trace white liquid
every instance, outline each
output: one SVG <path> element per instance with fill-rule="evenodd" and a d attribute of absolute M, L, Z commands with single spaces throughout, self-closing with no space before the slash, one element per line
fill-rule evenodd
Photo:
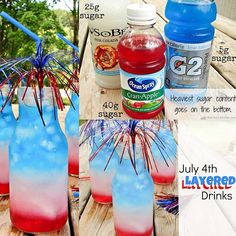
<path fill-rule="evenodd" d="M 128 0 L 108 0 L 110 1 L 102 0 L 89 0 L 88 2 L 89 4 L 93 3 L 95 6 L 99 5 L 99 12 L 95 12 L 93 9 L 88 12 L 91 14 L 99 13 L 97 14 L 104 14 L 104 17 L 101 19 L 89 20 L 90 39 L 92 48 L 92 56 L 95 72 L 96 83 L 100 86 L 106 88 L 115 89 L 121 87 L 120 80 L 118 58 L 118 54 L 117 47 L 119 40 L 124 33 L 127 27 L 126 13 L 126 9 L 128 4 Z"/>

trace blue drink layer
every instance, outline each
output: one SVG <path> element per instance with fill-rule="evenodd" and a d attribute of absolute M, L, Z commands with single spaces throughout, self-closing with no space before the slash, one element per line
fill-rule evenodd
<path fill-rule="evenodd" d="M 9 143 L 16 126 L 16 122 L 12 109 L 10 102 L 9 101 L 2 112 L 0 112 L 0 143 Z M 7 99 L 0 94 L 0 110 L 4 104 L 6 100 Z"/>
<path fill-rule="evenodd" d="M 98 153 L 94 159 L 89 162 L 91 182 L 91 188 L 93 197 L 95 201 L 102 203 L 111 203 L 112 201 L 112 180 L 116 172 L 117 168 L 119 164 L 119 157 L 116 151 L 112 154 L 113 148 L 114 150 L 114 144 L 115 143 L 111 142 L 107 144 L 98 152 Z M 92 152 L 91 154 L 95 152 L 99 146 L 103 143 L 101 136 L 94 138 L 94 143 L 93 147 Z M 106 169 L 107 170 L 104 170 L 108 161 L 109 161 L 109 163 Z M 110 160 L 109 160 L 111 154 L 113 155 L 112 156 Z"/>
<path fill-rule="evenodd" d="M 201 43 L 213 40 L 215 30 L 211 23 L 216 20 L 216 13 L 217 11 L 215 3 L 210 1 L 186 1 L 178 2 L 174 0 L 169 0 L 166 7 L 166 13 L 165 11 L 166 16 L 170 21 L 165 27 L 165 34 L 168 39 L 175 41 L 185 43 Z"/>
<path fill-rule="evenodd" d="M 62 174 L 67 174 L 67 162 L 68 148 L 66 139 L 61 129 L 58 121 L 54 114 L 54 106 L 43 106 L 43 116 L 46 126 L 44 126 L 40 117 L 37 107 L 20 104 L 19 120 L 17 122 L 16 130 L 13 136 L 13 141 L 10 146 L 10 169 L 12 173 L 18 172 L 24 175 L 28 175 L 47 174 L 50 176 L 50 172 L 57 172 Z"/>
<path fill-rule="evenodd" d="M 8 102 L 2 112 L 0 112 L 0 195 L 5 195 L 9 193 L 9 163 L 8 150 L 10 142 L 11 139 L 15 129 L 16 123 L 15 117 L 14 117 L 12 109 L 10 102 Z M 0 92 L 0 109 L 2 108 L 5 103 L 6 99 L 3 95 L 1 91 Z"/>
<path fill-rule="evenodd" d="M 132 234 L 133 235 L 149 235 L 152 230 L 153 224 L 153 213 L 154 191 L 154 185 L 151 177 L 146 169 L 144 169 L 144 163 L 142 159 L 137 159 L 136 164 L 137 174 L 136 174 L 132 165 L 130 159 L 124 159 L 120 165 L 114 178 L 113 177 L 112 187 L 113 207 L 115 227 L 118 234 L 119 230 L 124 231 L 128 235 Z"/>
<path fill-rule="evenodd" d="M 104 172 L 104 169 L 114 148 L 114 142 L 109 142 L 99 151 L 95 158 L 91 161 L 90 162 L 90 170 L 92 170 L 96 172 Z M 117 169 L 119 161 L 119 157 L 116 151 L 112 154 L 111 161 L 110 159 L 109 164 L 106 170 L 106 172 L 115 172 Z M 103 140 L 101 136 L 99 136 L 94 139 L 94 143 L 91 154 L 95 152 L 99 146 L 103 143 Z"/>
<path fill-rule="evenodd" d="M 161 140 L 163 143 L 165 147 L 166 152 L 171 156 L 174 156 L 175 158 L 177 151 L 177 146 L 175 140 L 173 136 L 173 133 L 168 129 L 170 128 L 160 128 L 160 130 L 157 135 L 158 135 L 158 136 Z M 156 146 L 154 143 L 153 146 Z"/>
<path fill-rule="evenodd" d="M 13 225 L 22 231 L 33 232 L 53 231 L 64 225 L 67 219 L 67 204 L 68 198 L 67 194 L 68 178 L 68 147 L 66 138 L 60 127 L 57 116 L 57 111 L 52 104 L 51 89 L 45 89 L 42 91 L 43 105 L 42 110 L 45 126 L 44 126 L 33 97 L 32 90 L 28 90 L 25 98 L 22 102 L 22 96 L 24 89 L 18 89 L 19 113 L 19 118 L 17 122 L 16 129 L 9 147 L 10 165 L 10 215 Z"/>
<path fill-rule="evenodd" d="M 153 204 L 153 200 L 154 188 L 153 182 L 148 172 L 144 167 L 143 160 L 140 159 L 136 160 L 136 165 L 138 176 L 135 172 L 134 168 L 131 163 L 130 159 L 123 159 L 121 163 L 113 180 L 112 187 L 113 198 L 113 202 L 115 209 L 120 207 L 129 210 L 124 207 L 134 208 L 139 208 L 144 206 L 152 208 Z"/>
<path fill-rule="evenodd" d="M 159 128 L 161 129 L 155 134 L 158 136 L 160 141 L 163 144 L 157 146 L 153 141 L 151 148 L 155 164 L 153 163 L 151 171 L 151 174 L 155 183 L 158 184 L 169 184 L 173 182 L 175 178 L 176 174 L 176 162 L 177 146 L 172 133 L 169 128 L 167 126 Z"/>
<path fill-rule="evenodd" d="M 72 97 L 71 98 L 73 105 L 73 106 L 71 105 L 69 110 L 66 116 L 65 123 L 65 130 L 67 135 L 71 137 L 75 137 L 78 138 L 79 136 L 79 97 L 74 93 L 72 93 Z M 74 105 L 74 109 L 73 107 Z"/>

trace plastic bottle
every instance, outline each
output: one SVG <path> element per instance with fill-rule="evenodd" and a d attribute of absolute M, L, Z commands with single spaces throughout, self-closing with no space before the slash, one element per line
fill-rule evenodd
<path fill-rule="evenodd" d="M 168 0 L 165 13 L 170 22 L 165 27 L 165 34 L 167 46 L 167 67 L 165 85 L 168 88 L 183 88 L 181 89 L 190 88 L 203 89 L 207 87 L 208 78 L 211 58 L 211 52 L 214 35 L 215 30 L 211 23 L 215 21 L 217 12 L 214 0 Z"/>
<path fill-rule="evenodd" d="M 125 31 L 127 27 L 126 18 L 126 8 L 128 4 L 128 0 L 119 0 L 119 5 L 116 0 L 105 1 L 103 0 L 94 0 L 89 2 L 86 6 L 89 10 L 90 14 L 95 14 L 104 15 L 101 18 L 93 20 L 89 19 L 89 25 L 90 37 L 92 49 L 92 55 L 95 72 L 96 82 L 101 87 L 113 89 L 120 88 L 120 78 L 119 71 L 118 56 L 117 45 L 119 40 Z"/>
<path fill-rule="evenodd" d="M 147 119 L 155 117 L 163 108 L 163 93 L 165 65 L 165 55 L 164 55 L 166 47 L 163 39 L 159 32 L 154 27 L 156 20 L 156 9 L 154 5 L 142 3 L 144 4 L 130 4 L 127 9 L 128 24 L 129 28 L 121 39 L 118 46 L 119 56 L 119 62 L 121 69 L 121 81 L 123 101 L 123 107 L 126 113 L 131 117 L 137 119 Z"/>

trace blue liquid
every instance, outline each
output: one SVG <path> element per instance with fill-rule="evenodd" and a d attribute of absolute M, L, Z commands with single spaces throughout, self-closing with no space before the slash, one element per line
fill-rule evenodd
<path fill-rule="evenodd" d="M 0 111 L 0 143 L 9 143 L 15 129 L 16 123 L 16 122 L 12 109 L 11 103 L 9 101 L 1 113 Z M 4 104 L 6 100 L 6 98 L 4 98 L 0 93 L 0 110 Z"/>
<path fill-rule="evenodd" d="M 79 97 L 74 93 L 72 93 L 72 97 L 71 98 L 73 105 L 73 106 L 71 105 L 69 110 L 67 113 L 65 121 L 65 130 L 67 135 L 71 137 L 74 137 L 79 138 Z M 74 105 L 74 109 L 73 107 Z"/>
<path fill-rule="evenodd" d="M 68 148 L 66 138 L 61 129 L 57 117 L 57 113 L 55 118 L 53 106 L 43 106 L 43 115 L 46 126 L 44 126 L 41 119 L 36 105 L 32 106 L 28 106 L 20 103 L 19 118 L 10 148 L 10 169 L 12 173 L 18 172 L 24 175 L 29 175 L 46 174 L 50 176 L 50 172 L 55 172 L 67 175 L 68 161 L 67 157 L 68 155 Z"/>
<path fill-rule="evenodd" d="M 119 164 L 119 157 L 116 151 L 113 154 L 110 160 L 109 159 L 112 152 L 114 148 L 114 144 L 115 143 L 111 142 L 107 144 L 98 152 L 98 153 L 94 159 L 89 162 L 90 175 L 91 179 L 91 185 L 92 195 L 95 201 L 101 203 L 111 203 L 112 201 L 112 180 L 117 170 L 117 168 Z M 101 136 L 99 136 L 94 139 L 94 143 L 91 154 L 95 152 L 99 146 L 103 143 Z M 106 164 L 107 166 L 108 161 L 109 161 L 109 163 L 106 169 L 105 171 L 105 168 Z"/>
<path fill-rule="evenodd" d="M 167 46 L 167 52 L 166 50 L 167 60 L 165 84 L 166 88 L 193 89 L 203 89 L 207 88 L 208 79 L 211 60 L 211 53 L 215 30 L 211 24 L 216 20 L 216 5 L 214 1 L 206 0 L 185 0 L 179 1 L 173 0 L 169 0 L 167 4 L 165 13 L 167 18 L 169 19 L 169 23 L 165 27 L 165 34 Z"/>
<path fill-rule="evenodd" d="M 201 43 L 213 40 L 215 31 L 214 27 L 210 24 L 216 20 L 216 15 L 217 11 L 215 2 L 210 3 L 206 4 L 202 4 L 194 3 L 194 1 L 184 1 L 181 3 L 171 0 L 169 0 L 166 7 L 165 15 L 170 21 L 165 27 L 165 34 L 168 39 L 175 41 L 185 43 Z"/>
<path fill-rule="evenodd" d="M 11 104 L 9 101 L 2 112 L 0 112 L 0 195 L 5 195 L 9 193 L 9 165 L 8 150 L 11 139 L 15 129 L 16 123 L 15 117 L 14 117 L 12 109 Z M 6 100 L 6 98 L 4 98 L 0 91 L 0 110 L 4 104 Z"/>
<path fill-rule="evenodd" d="M 135 172 L 134 168 L 131 163 L 130 159 L 123 159 L 121 164 L 120 164 L 116 174 L 113 180 L 113 185 L 112 183 L 113 191 L 113 204 L 122 207 L 136 207 L 146 205 L 152 206 L 153 202 L 154 187 L 153 182 L 148 172 L 144 167 L 144 162 L 140 159 L 136 160 L 136 167 L 138 174 L 138 176 Z"/>
<path fill-rule="evenodd" d="M 60 127 L 57 116 L 57 111 L 53 105 L 43 105 L 43 117 L 45 122 L 44 126 L 37 108 L 35 104 L 24 104 L 22 101 L 20 104 L 19 117 L 13 137 L 9 147 L 10 167 L 10 213 L 12 224 L 22 231 L 31 232 L 48 232 L 57 230 L 63 226 L 67 219 L 67 204 L 68 198 L 67 194 L 68 180 L 68 147 L 66 138 Z M 26 99 L 33 99 L 30 95 L 26 95 Z"/>
<path fill-rule="evenodd" d="M 136 165 L 137 175 L 135 172 L 134 168 L 131 163 L 130 158 L 129 160 L 127 155 L 122 161 L 113 180 L 112 185 L 113 209 L 115 227 L 117 235 L 151 235 L 153 224 L 153 212 L 154 190 L 154 185 L 151 177 L 148 172 L 144 167 L 144 163 L 142 159 L 136 159 Z"/>
<path fill-rule="evenodd" d="M 72 94 L 72 98 L 71 96 L 72 103 L 68 112 L 67 113 L 65 120 L 65 131 L 68 143 L 69 155 L 69 170 L 68 170 L 70 175 L 79 175 L 79 98 L 77 94 L 73 93 Z"/>
<path fill-rule="evenodd" d="M 171 155 L 169 156 L 173 156 L 176 157 L 177 149 L 177 147 L 173 134 L 167 126 L 163 127 L 161 127 L 159 133 L 158 131 L 158 136 L 159 136 L 161 140 L 164 144 L 166 148 L 167 153 Z M 154 145 L 156 146 L 155 143 Z"/>
<path fill-rule="evenodd" d="M 114 142 L 109 142 L 99 151 L 95 158 L 91 161 L 90 162 L 90 169 L 96 172 L 104 172 L 104 169 L 107 163 L 114 148 Z M 119 157 L 116 151 L 114 151 L 114 152 L 105 171 L 108 173 L 108 172 L 112 172 L 115 173 L 119 164 Z M 92 155 L 103 142 L 103 138 L 100 137 L 102 136 L 99 136 L 94 139 L 94 143 L 90 157 Z"/>

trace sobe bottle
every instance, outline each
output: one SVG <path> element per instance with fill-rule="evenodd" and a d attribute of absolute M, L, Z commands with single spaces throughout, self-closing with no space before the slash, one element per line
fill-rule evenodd
<path fill-rule="evenodd" d="M 95 72 L 96 82 L 101 87 L 113 89 L 120 88 L 120 80 L 119 71 L 118 56 L 117 45 L 121 37 L 125 31 L 127 27 L 126 18 L 126 8 L 128 4 L 128 0 L 119 0 L 119 5 L 116 0 L 111 0 L 107 1 L 101 0 L 90 1 L 90 11 L 92 15 L 92 11 L 98 12 L 104 16 L 99 19 L 89 21 L 90 40 L 92 48 L 92 55 Z M 91 10 L 92 8 L 97 10 Z"/>
<path fill-rule="evenodd" d="M 123 107 L 126 113 L 131 117 L 137 119 L 147 119 L 155 117 L 163 108 L 163 91 L 164 83 L 165 61 L 165 44 L 163 39 L 159 32 L 154 27 L 156 20 L 156 9 L 154 5 L 142 3 L 144 4 L 130 4 L 127 9 L 127 15 L 129 28 L 121 39 L 118 46 L 119 56 L 119 62 L 121 70 L 121 82 L 123 102 Z"/>
<path fill-rule="evenodd" d="M 215 28 L 210 24 L 215 21 L 217 12 L 214 0 L 168 0 L 166 8 L 166 16 L 170 21 L 165 27 L 165 34 L 167 46 L 167 68 L 165 82 L 165 86 L 168 88 L 183 88 L 181 89 L 190 88 L 203 89 L 207 87 L 208 77 L 211 59 L 211 52 L 214 36 Z"/>

